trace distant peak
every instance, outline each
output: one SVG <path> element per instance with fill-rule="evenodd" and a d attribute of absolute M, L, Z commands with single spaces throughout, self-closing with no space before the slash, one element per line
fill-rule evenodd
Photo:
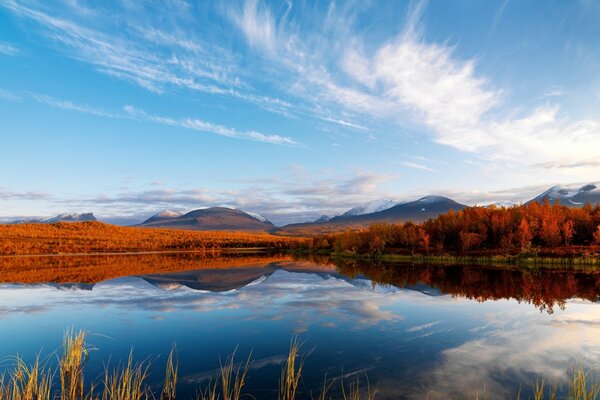
<path fill-rule="evenodd" d="M 154 216 L 159 217 L 177 217 L 183 214 L 182 213 L 182 212 L 174 210 L 166 209 L 162 211 L 154 215 Z"/>
<path fill-rule="evenodd" d="M 351 209 L 345 212 L 342 216 L 356 216 L 373 213 L 385 210 L 391 208 L 397 204 L 397 202 L 389 199 L 380 199 L 376 200 L 373 200 Z"/>
<path fill-rule="evenodd" d="M 322 216 L 318 218 L 318 219 L 313 222 L 315 223 L 322 223 L 330 221 L 333 217 L 328 215 L 322 215 Z"/>
<path fill-rule="evenodd" d="M 241 210 L 238 210 L 247 214 L 252 217 L 261 222 L 268 222 L 268 220 L 263 216 L 259 214 L 254 212 L 250 212 Z"/>
<path fill-rule="evenodd" d="M 451 200 L 449 198 L 442 196 L 432 195 L 428 195 L 417 200 L 417 202 L 422 203 L 431 203 L 435 202 Z"/>

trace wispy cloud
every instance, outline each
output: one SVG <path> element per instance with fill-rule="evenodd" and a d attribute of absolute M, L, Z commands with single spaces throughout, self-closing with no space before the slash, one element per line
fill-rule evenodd
<path fill-rule="evenodd" d="M 51 195 L 47 193 L 35 191 L 18 192 L 0 188 L 0 201 L 7 200 L 36 200 L 47 199 L 51 197 Z"/>
<path fill-rule="evenodd" d="M 404 161 L 400 163 L 407 167 L 411 168 L 418 169 L 431 172 L 435 171 L 435 170 L 423 164 L 408 161 Z"/>
<path fill-rule="evenodd" d="M 3 54 L 13 56 L 11 55 L 16 55 L 20 53 L 20 51 L 18 48 L 11 44 L 6 42 L 1 42 L 0 40 L 0 53 Z"/>
<path fill-rule="evenodd" d="M 27 98 L 52 107 L 108 118 L 132 119 L 181 128 L 211 133 L 231 138 L 257 141 L 270 144 L 296 146 L 301 144 L 291 138 L 272 134 L 267 134 L 256 131 L 242 131 L 221 125 L 216 124 L 196 118 L 188 118 L 178 119 L 150 114 L 145 111 L 130 105 L 124 106 L 122 111 L 111 111 L 87 105 L 78 104 L 71 101 L 60 99 L 45 95 L 31 92 L 16 93 L 4 90 L 0 90 L 0 98 L 6 100 L 17 101 Z"/>
<path fill-rule="evenodd" d="M 194 118 L 176 119 L 149 114 L 144 111 L 131 106 L 124 106 L 124 112 L 133 118 L 162 124 L 200 131 L 212 133 L 223 136 L 233 138 L 250 140 L 279 145 L 297 145 L 298 143 L 291 138 L 278 135 L 266 134 L 255 131 L 239 131 L 235 129 L 211 123 L 200 119 Z"/>
<path fill-rule="evenodd" d="M 324 27 L 317 38 L 314 32 L 299 31 L 298 27 L 287 20 L 287 12 L 277 16 L 266 6 L 256 1 L 248 1 L 243 8 L 232 11 L 232 19 L 253 48 L 260 50 L 281 68 L 292 74 L 295 80 L 289 89 L 313 103 L 315 109 L 335 111 L 337 107 L 377 119 L 395 120 L 401 122 L 410 121 L 425 128 L 425 132 L 435 141 L 462 151 L 475 153 L 484 160 L 514 162 L 518 168 L 533 167 L 537 164 L 554 162 L 558 156 L 577 161 L 590 159 L 600 146 L 600 121 L 592 119 L 571 119 L 562 114 L 560 106 L 543 104 L 526 111 L 520 104 L 508 104 L 509 90 L 498 88 L 487 78 L 477 73 L 477 59 L 460 59 L 451 45 L 428 42 L 424 39 L 421 15 L 425 7 L 425 2 L 416 2 L 402 32 L 387 42 L 373 46 L 351 26 L 355 15 L 352 7 L 331 7 L 326 15 L 309 15 Z M 545 98 L 559 98 L 563 93 L 551 88 Z"/>
<path fill-rule="evenodd" d="M 85 105 L 77 104 L 67 100 L 63 100 L 44 95 L 33 93 L 28 93 L 29 96 L 36 101 L 50 106 L 66 110 L 74 111 L 103 117 L 116 118 L 120 115 L 113 113 L 97 108 Z"/>
<path fill-rule="evenodd" d="M 50 14 L 32 4 L 16 1 L 6 1 L 3 5 L 20 16 L 36 21 L 47 36 L 56 42 L 62 44 L 71 57 L 92 64 L 101 72 L 117 78 L 127 80 L 154 92 L 161 93 L 170 88 L 237 98 L 270 110 L 279 111 L 289 109 L 289 104 L 282 100 L 246 90 L 250 87 L 241 82 L 235 55 L 195 35 L 189 21 L 185 24 L 191 29 L 183 30 L 178 25 L 184 23 L 181 19 L 167 30 L 156 28 L 147 23 L 143 24 L 137 15 L 129 19 L 127 29 L 111 26 L 114 22 L 111 13 L 96 10 L 93 18 L 95 25 L 87 17 L 92 11 L 72 17 L 58 17 L 59 13 Z M 173 9 L 165 9 L 165 13 L 172 13 Z M 134 12 L 145 13 L 141 8 Z"/>

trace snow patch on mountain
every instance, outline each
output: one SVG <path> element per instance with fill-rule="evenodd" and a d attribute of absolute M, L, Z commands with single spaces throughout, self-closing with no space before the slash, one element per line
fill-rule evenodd
<path fill-rule="evenodd" d="M 419 203 L 428 204 L 442 201 L 446 201 L 447 199 L 446 197 L 440 196 L 429 195 L 421 198 L 416 201 Z"/>
<path fill-rule="evenodd" d="M 183 213 L 180 211 L 166 209 L 154 215 L 153 217 L 170 218 L 175 218 L 181 216 Z"/>
<path fill-rule="evenodd" d="M 264 217 L 261 215 L 257 213 L 245 211 L 243 211 L 245 213 L 249 215 L 257 220 L 261 222 L 268 222 L 268 220 Z M 239 210 L 241 211 L 243 210 Z"/>
<path fill-rule="evenodd" d="M 386 210 L 393 207 L 399 203 L 393 200 L 385 199 L 381 199 L 377 200 L 374 200 L 353 208 L 349 210 L 341 215 L 346 217 L 350 216 L 356 216 L 374 213 Z"/>
<path fill-rule="evenodd" d="M 318 219 L 313 222 L 315 223 L 324 223 L 329 221 L 334 217 L 332 216 L 326 215 L 322 215 L 322 216 L 318 218 Z"/>
<path fill-rule="evenodd" d="M 556 185 L 547 190 L 535 198 L 534 201 L 541 201 L 546 198 L 551 201 L 560 200 L 566 204 L 580 205 L 584 203 L 578 200 L 581 198 L 585 198 L 591 196 L 600 196 L 600 191 L 595 183 L 591 183 L 580 187 L 570 187 L 562 185 Z"/>

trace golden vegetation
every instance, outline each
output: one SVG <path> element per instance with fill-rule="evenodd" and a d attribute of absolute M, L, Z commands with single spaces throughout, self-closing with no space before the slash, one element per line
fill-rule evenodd
<path fill-rule="evenodd" d="M 261 232 L 190 231 L 186 230 L 128 227 L 122 227 L 96 222 L 63 223 L 52 224 L 32 224 L 0 225 L 0 255 L 82 254 L 89 253 L 179 251 L 211 251 L 230 248 L 245 248 L 285 249 L 302 242 L 306 239 L 283 236 L 277 236 Z"/>

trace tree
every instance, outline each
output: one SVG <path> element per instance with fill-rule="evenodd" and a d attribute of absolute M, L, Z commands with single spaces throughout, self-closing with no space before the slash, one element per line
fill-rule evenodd
<path fill-rule="evenodd" d="M 560 244 L 561 238 L 561 234 L 558 222 L 555 216 L 549 215 L 543 219 L 541 226 L 540 234 L 543 241 L 546 245 L 550 247 L 554 247 Z"/>
<path fill-rule="evenodd" d="M 600 225 L 598 225 L 595 232 L 594 233 L 593 238 L 594 236 L 594 243 L 598 245 L 600 245 Z"/>
<path fill-rule="evenodd" d="M 531 240 L 532 242 L 533 235 L 531 231 L 530 226 L 526 218 L 522 218 L 518 228 L 518 234 L 517 232 L 518 241 L 519 245 L 522 250 L 528 249 L 531 245 Z"/>
<path fill-rule="evenodd" d="M 420 246 L 427 252 L 425 253 L 429 253 L 429 252 L 431 237 L 423 228 L 419 228 Z"/>
<path fill-rule="evenodd" d="M 569 246 L 571 242 L 575 232 L 574 227 L 574 222 L 571 220 L 567 220 L 562 226 L 561 230 L 562 230 L 563 239 L 566 246 Z"/>
<path fill-rule="evenodd" d="M 478 233 L 468 232 L 461 231 L 459 234 L 459 238 L 461 245 L 462 251 L 467 251 L 473 248 L 478 247 L 481 243 L 481 237 Z"/>

